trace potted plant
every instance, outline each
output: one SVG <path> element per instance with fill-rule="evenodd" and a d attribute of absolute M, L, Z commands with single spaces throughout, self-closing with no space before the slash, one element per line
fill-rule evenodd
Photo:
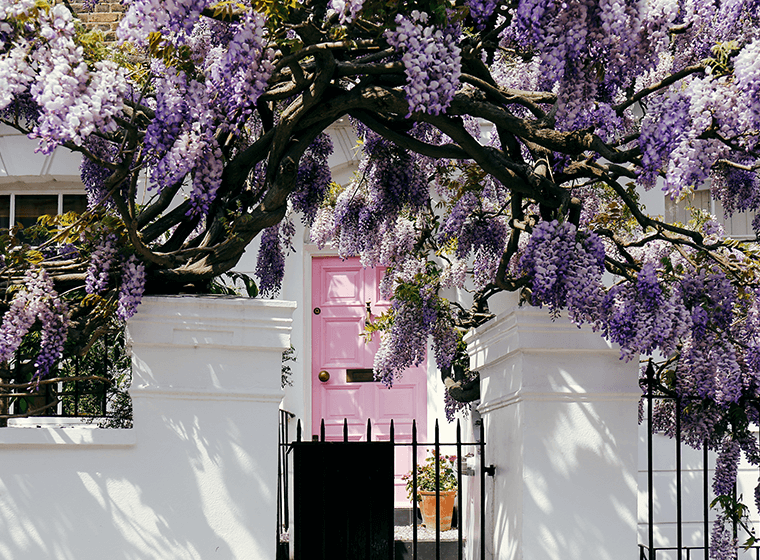
<path fill-rule="evenodd" d="M 416 498 L 419 505 L 425 527 L 434 530 L 436 523 L 436 499 L 439 498 L 440 508 L 440 517 L 439 526 L 441 531 L 449 530 L 451 526 L 454 506 L 457 493 L 457 480 L 455 469 L 456 455 L 446 456 L 438 455 L 439 469 L 439 482 L 436 489 L 436 458 L 434 454 L 430 454 L 423 463 L 417 466 L 416 489 L 417 493 Z M 402 477 L 406 482 L 407 494 L 411 501 L 415 490 L 413 475 L 411 471 Z"/>

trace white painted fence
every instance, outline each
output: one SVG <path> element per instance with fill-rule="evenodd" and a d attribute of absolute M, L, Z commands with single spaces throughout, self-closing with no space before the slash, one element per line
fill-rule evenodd
<path fill-rule="evenodd" d="M 273 560 L 276 541 L 276 489 L 278 408 L 282 396 L 280 386 L 281 352 L 288 347 L 294 303 L 233 298 L 163 297 L 146 299 L 129 325 L 133 354 L 134 377 L 132 388 L 135 427 L 130 430 L 102 430 L 86 426 L 0 429 L 0 560 L 170 560 L 200 559 Z"/>

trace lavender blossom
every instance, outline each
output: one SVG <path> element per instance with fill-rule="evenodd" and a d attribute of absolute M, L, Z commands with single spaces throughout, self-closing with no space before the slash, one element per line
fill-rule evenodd
<path fill-rule="evenodd" d="M 116 314 L 120 319 L 125 321 L 132 317 L 141 301 L 145 288 L 146 276 L 145 265 L 139 261 L 135 255 L 131 255 L 122 266 L 122 283 L 119 292 L 119 297 L 117 310 Z"/>

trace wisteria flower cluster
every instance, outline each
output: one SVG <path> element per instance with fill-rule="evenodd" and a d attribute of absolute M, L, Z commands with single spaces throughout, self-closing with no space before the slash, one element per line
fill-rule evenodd
<path fill-rule="evenodd" d="M 109 275 L 118 255 L 116 235 L 110 234 L 99 244 L 93 253 L 87 271 L 85 285 L 86 292 L 89 294 L 98 294 L 104 291 L 108 287 L 109 279 Z"/>
<path fill-rule="evenodd" d="M 25 276 L 23 285 L 15 294 L 8 311 L 4 314 L 0 330 L 0 361 L 4 362 L 11 359 L 36 321 L 41 323 L 40 351 L 35 362 L 35 378 L 42 378 L 46 376 L 57 359 L 61 356 L 68 327 L 68 310 L 64 301 L 59 298 L 52 281 L 44 269 L 30 269 Z"/>
<path fill-rule="evenodd" d="M 295 188 L 290 196 L 294 210 L 303 214 L 303 220 L 308 226 L 313 223 L 320 208 L 329 191 L 332 180 L 328 159 L 333 152 L 333 144 L 328 134 L 320 134 L 311 144 L 302 159 L 302 163 L 298 171 Z"/>
<path fill-rule="evenodd" d="M 155 79 L 156 95 L 155 117 L 146 131 L 145 144 L 155 162 L 152 169 L 151 178 L 160 191 L 181 182 L 187 175 L 192 173 L 192 189 L 190 196 L 193 212 L 204 215 L 208 212 L 209 204 L 220 185 L 223 166 L 222 154 L 216 138 L 209 132 L 216 113 L 209 109 L 211 102 L 208 89 L 204 83 L 189 77 L 183 71 L 173 72 L 161 62 L 154 62 L 154 70 L 161 75 Z"/>
<path fill-rule="evenodd" d="M 296 228 L 290 219 L 286 219 L 280 224 L 267 228 L 262 235 L 259 250 L 257 264 L 254 274 L 259 280 L 259 292 L 264 296 L 276 296 L 280 291 L 285 272 L 285 260 L 292 249 L 292 239 Z"/>
<path fill-rule="evenodd" d="M 231 37 L 224 50 L 217 46 L 218 53 L 212 53 L 209 57 L 210 63 L 206 69 L 208 94 L 210 99 L 218 99 L 222 114 L 232 115 L 240 124 L 248 120 L 274 69 L 272 62 L 274 51 L 267 47 L 267 39 L 265 35 L 265 17 L 251 10 L 247 12 L 239 22 L 231 26 L 230 33 Z"/>
<path fill-rule="evenodd" d="M 139 45 L 144 44 L 151 33 L 158 32 L 167 34 L 172 33 L 184 33 L 189 35 L 203 10 L 211 3 L 207 0 L 172 0 L 168 2 L 159 2 L 155 0 L 133 0 L 128 3 L 128 8 L 117 30 L 117 36 L 122 41 L 129 41 Z"/>
<path fill-rule="evenodd" d="M 365 0 L 330 0 L 329 6 L 338 13 L 341 24 L 345 24 L 353 22 L 362 9 Z"/>
<path fill-rule="evenodd" d="M 31 135 L 40 139 L 40 149 L 47 154 L 58 144 L 70 141 L 79 146 L 97 129 L 104 132 L 114 131 L 117 126 L 115 119 L 123 113 L 123 98 L 128 90 L 125 70 L 112 61 L 102 60 L 94 62 L 91 69 L 84 59 L 82 47 L 74 42 L 74 21 L 72 15 L 63 4 L 37 9 L 36 4 L 24 2 L 0 8 L 0 26 L 8 35 L 9 51 L 0 55 L 0 97 L 0 110 L 4 109 L 19 95 L 27 91 L 41 111 Z M 36 27 L 31 23 L 20 23 L 36 13 Z M 37 39 L 31 41 L 27 38 L 33 35 L 30 30 L 35 31 Z"/>
<path fill-rule="evenodd" d="M 426 356 L 426 343 L 428 336 L 432 335 L 437 366 L 442 369 L 450 367 L 455 354 L 460 337 L 456 330 L 449 303 L 438 295 L 440 272 L 432 263 L 426 263 L 424 272 L 420 271 L 405 281 L 398 275 L 390 310 L 390 327 L 383 330 L 379 349 L 375 355 L 373 368 L 375 373 L 375 378 L 390 387 L 398 379 L 402 376 L 404 370 L 422 363 Z"/>
<path fill-rule="evenodd" d="M 420 111 L 435 115 L 446 111 L 458 87 L 461 70 L 461 52 L 454 38 L 456 32 L 452 29 L 440 29 L 433 25 L 426 25 L 429 15 L 423 12 L 413 11 L 409 18 L 399 14 L 396 19 L 397 29 L 386 31 L 388 43 L 404 52 L 402 59 L 406 69 L 407 83 L 405 90 L 409 105 L 409 114 Z"/>
<path fill-rule="evenodd" d="M 560 224 L 556 221 L 542 222 L 536 226 L 520 261 L 520 268 L 532 281 L 533 296 L 535 303 L 548 305 L 551 312 L 556 315 L 562 309 L 567 307 L 573 320 L 579 323 L 598 321 L 598 313 L 602 300 L 602 285 L 601 280 L 604 269 L 605 251 L 600 239 L 594 234 L 579 233 L 574 225 L 567 222 Z"/>
<path fill-rule="evenodd" d="M 146 278 L 145 265 L 139 261 L 135 255 L 130 255 L 122 267 L 122 280 L 118 297 L 118 307 L 116 313 L 118 318 L 125 321 L 132 317 L 141 301 L 145 288 Z"/>

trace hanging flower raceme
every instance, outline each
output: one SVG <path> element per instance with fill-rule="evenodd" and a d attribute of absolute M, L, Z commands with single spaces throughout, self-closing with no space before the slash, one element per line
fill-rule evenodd
<path fill-rule="evenodd" d="M 432 335 L 437 366 L 441 369 L 449 368 L 456 352 L 459 336 L 455 329 L 449 302 L 437 295 L 440 288 L 440 271 L 431 263 L 420 263 L 424 269 L 410 275 L 404 275 L 403 271 L 396 271 L 396 283 L 391 305 L 389 327 L 382 330 L 380 347 L 375 355 L 373 367 L 376 379 L 390 387 L 400 376 L 404 370 L 422 363 L 426 356 L 428 336 Z M 392 270 L 383 280 L 394 277 Z"/>
<path fill-rule="evenodd" d="M 604 248 L 599 237 L 592 233 L 579 232 L 574 225 L 568 222 L 560 224 L 555 220 L 551 222 L 541 222 L 534 228 L 529 242 L 519 263 L 520 270 L 526 274 L 531 281 L 533 301 L 540 305 L 548 305 L 551 313 L 556 316 L 563 308 L 567 307 L 571 320 L 579 324 L 586 322 L 595 323 L 599 318 L 598 314 L 603 295 L 601 280 L 604 269 Z"/>
<path fill-rule="evenodd" d="M 157 32 L 167 35 L 171 33 L 182 33 L 189 34 L 205 8 L 213 3 L 208 0 L 171 0 L 159 2 L 155 0 L 133 0 L 126 2 L 127 10 L 117 30 L 117 36 L 121 42 L 131 41 L 138 45 L 144 45 L 151 33 Z"/>
<path fill-rule="evenodd" d="M 691 322 L 689 313 L 678 293 L 666 293 L 660 283 L 653 263 L 647 263 L 642 267 L 635 284 L 629 283 L 619 284 L 611 288 L 602 302 L 602 312 L 600 319 L 603 333 L 610 341 L 618 343 L 621 348 L 621 357 L 630 360 L 638 353 L 650 355 L 658 349 L 667 355 L 673 351 L 680 339 L 689 333 Z"/>
<path fill-rule="evenodd" d="M 69 314 L 66 304 L 59 297 L 50 278 L 44 269 L 31 269 L 25 274 L 24 283 L 14 296 L 10 308 L 6 313 L 0 326 L 0 362 L 8 361 L 12 358 L 26 336 L 37 321 L 41 323 L 40 351 L 35 362 L 35 378 L 41 378 L 46 376 L 57 359 L 61 356 L 66 338 Z"/>
<path fill-rule="evenodd" d="M 257 260 L 257 264 L 254 273 L 259 281 L 259 292 L 264 297 L 274 297 L 279 293 L 285 273 L 285 259 L 292 249 L 292 239 L 296 228 L 288 216 L 280 223 L 265 229 L 262 234 Z"/>
<path fill-rule="evenodd" d="M 111 60 L 99 60 L 89 64 L 85 61 L 83 48 L 75 41 L 74 17 L 63 4 L 48 7 L 26 2 L 20 2 L 10 6 L 0 5 L 0 27 L 10 47 L 5 53 L 5 40 L 0 45 L 0 110 L 5 109 L 17 98 L 28 93 L 40 110 L 30 136 L 40 138 L 40 150 L 49 154 L 59 143 L 70 142 L 80 146 L 96 129 L 104 134 L 116 129 L 116 119 L 123 113 L 123 98 L 128 89 L 126 71 Z"/>
<path fill-rule="evenodd" d="M 329 191 L 332 180 L 328 159 L 333 152 L 333 145 L 329 135 L 322 133 L 313 141 L 302 157 L 296 180 L 296 185 L 290 197 L 294 210 L 303 214 L 302 221 L 309 226 L 313 224 L 322 203 Z"/>
<path fill-rule="evenodd" d="M 408 82 L 404 88 L 409 106 L 408 116 L 417 111 L 435 115 L 445 112 L 456 92 L 461 72 L 461 52 L 455 38 L 458 34 L 452 29 L 442 29 L 434 25 L 427 25 L 429 17 L 426 13 L 414 10 L 408 18 L 400 14 L 396 16 L 396 28 L 385 33 L 390 45 L 404 51 L 402 58 Z"/>
<path fill-rule="evenodd" d="M 97 294 L 102 292 L 108 287 L 109 276 L 117 254 L 116 242 L 117 240 L 115 234 L 109 234 L 97 247 L 93 253 L 86 274 L 85 287 L 87 294 Z"/>
<path fill-rule="evenodd" d="M 267 47 L 267 39 L 265 35 L 266 20 L 262 14 L 249 10 L 238 22 L 230 26 L 231 38 L 223 51 L 216 56 L 206 57 L 210 63 L 206 70 L 208 95 L 209 99 L 214 99 L 221 104 L 220 113 L 228 116 L 230 120 L 242 124 L 252 113 L 259 97 L 263 92 L 274 69 L 273 63 L 274 51 Z"/>
<path fill-rule="evenodd" d="M 117 317 L 122 320 L 125 321 L 132 317 L 141 301 L 145 289 L 146 277 L 146 273 L 144 264 L 140 262 L 135 255 L 131 255 L 122 266 L 121 286 L 119 291 L 119 295 L 117 311 Z"/>

